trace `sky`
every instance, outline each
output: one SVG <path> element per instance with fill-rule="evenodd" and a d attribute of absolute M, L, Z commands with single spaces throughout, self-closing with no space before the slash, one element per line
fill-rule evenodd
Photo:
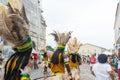
<path fill-rule="evenodd" d="M 83 44 L 88 43 L 108 49 L 113 48 L 114 40 L 114 29 L 115 15 L 117 6 L 117 2 L 118 4 L 119 0 L 42 0 L 42 8 L 43 12 L 42 14 L 46 22 L 47 26 L 47 45 L 50 45 L 54 47 L 56 46 L 56 44 L 52 35 L 50 36 L 49 34 L 53 32 L 54 30 L 57 31 L 62 32 L 66 32 L 73 31 L 72 36 L 72 38 L 77 37 L 78 40 L 83 43 Z"/>

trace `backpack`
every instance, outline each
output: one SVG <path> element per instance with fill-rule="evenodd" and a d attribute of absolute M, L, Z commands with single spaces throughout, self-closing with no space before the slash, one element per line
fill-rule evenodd
<path fill-rule="evenodd" d="M 91 64 L 95 64 L 96 62 L 96 58 L 95 57 L 91 57 L 90 60 L 90 61 Z"/>

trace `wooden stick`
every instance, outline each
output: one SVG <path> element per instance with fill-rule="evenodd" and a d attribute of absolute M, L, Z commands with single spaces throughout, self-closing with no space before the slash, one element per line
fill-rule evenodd
<path fill-rule="evenodd" d="M 43 76 L 38 78 L 32 79 L 30 80 L 35 80 L 43 78 L 46 78 L 55 76 L 57 75 L 52 75 L 48 76 Z"/>

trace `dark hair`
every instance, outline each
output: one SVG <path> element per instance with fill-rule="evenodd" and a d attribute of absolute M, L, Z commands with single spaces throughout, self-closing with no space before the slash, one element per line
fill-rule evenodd
<path fill-rule="evenodd" d="M 75 63 L 78 61 L 79 63 L 81 59 L 80 55 L 76 54 L 70 54 L 71 57 L 72 55 L 72 62 Z"/>
<path fill-rule="evenodd" d="M 107 56 L 104 54 L 100 54 L 98 57 L 98 62 L 101 63 L 106 63 L 107 61 Z"/>
<path fill-rule="evenodd" d="M 61 54 L 60 61 L 60 63 L 64 63 L 63 52 L 64 54 L 64 49 L 59 50 L 57 49 L 54 53 L 52 57 L 51 62 L 54 64 L 58 64 L 59 63 L 59 59 L 57 58 L 59 58 L 59 54 Z"/>
<path fill-rule="evenodd" d="M 44 52 L 43 56 L 44 58 L 47 57 L 47 52 Z"/>
<path fill-rule="evenodd" d="M 16 51 L 8 60 L 5 65 L 5 71 L 4 76 L 4 80 L 17 80 L 15 79 L 20 80 L 21 75 L 20 74 L 20 69 L 24 69 L 27 64 L 28 64 L 30 57 L 32 49 L 31 47 L 30 49 L 24 52 L 18 52 Z"/>

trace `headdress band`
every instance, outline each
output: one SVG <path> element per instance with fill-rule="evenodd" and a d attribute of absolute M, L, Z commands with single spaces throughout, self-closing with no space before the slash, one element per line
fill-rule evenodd
<path fill-rule="evenodd" d="M 61 44 L 58 44 L 58 49 L 61 50 L 65 49 L 65 45 Z"/>
<path fill-rule="evenodd" d="M 72 54 L 74 53 L 71 51 L 67 53 Z"/>
<path fill-rule="evenodd" d="M 23 45 L 20 45 L 16 47 L 18 50 L 18 52 L 22 52 L 26 51 L 31 48 L 32 48 L 32 41 L 30 37 L 28 37 L 27 40 L 26 39 L 23 43 Z"/>

